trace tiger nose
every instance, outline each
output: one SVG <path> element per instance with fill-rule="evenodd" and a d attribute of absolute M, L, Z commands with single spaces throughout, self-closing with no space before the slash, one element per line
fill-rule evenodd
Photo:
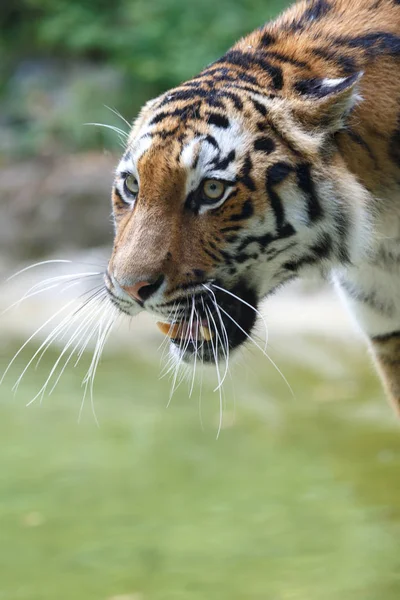
<path fill-rule="evenodd" d="M 156 280 L 150 281 L 140 281 L 131 286 L 121 286 L 124 291 L 137 301 L 141 303 L 147 300 L 159 289 L 162 284 L 164 280 L 164 276 L 160 275 Z"/>

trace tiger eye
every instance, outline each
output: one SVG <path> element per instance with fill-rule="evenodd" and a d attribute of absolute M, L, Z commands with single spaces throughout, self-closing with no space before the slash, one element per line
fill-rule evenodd
<path fill-rule="evenodd" d="M 209 179 L 204 182 L 203 187 L 203 192 L 206 197 L 211 200 L 219 200 L 223 195 L 225 191 L 226 187 L 224 183 L 218 180 L 213 179 Z"/>
<path fill-rule="evenodd" d="M 135 195 L 138 193 L 139 187 L 137 179 L 131 174 L 126 177 L 124 181 L 124 186 L 127 192 L 131 195 Z"/>

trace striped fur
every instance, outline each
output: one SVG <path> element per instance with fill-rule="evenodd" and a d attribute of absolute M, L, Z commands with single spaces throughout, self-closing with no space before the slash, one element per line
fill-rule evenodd
<path fill-rule="evenodd" d="M 396 0 L 308 0 L 299 2 L 274 21 L 247 36 L 197 76 L 146 104 L 134 125 L 117 172 L 113 193 L 115 241 L 106 284 L 115 302 L 131 315 L 143 307 L 168 321 L 172 307 L 178 305 L 184 320 L 189 294 L 193 294 L 196 302 L 204 301 L 201 287 L 213 281 L 254 305 L 285 282 L 310 270 L 331 274 L 369 337 L 390 396 L 400 408 L 400 78 L 400 2 Z M 206 179 L 223 181 L 225 194 L 214 203 L 205 199 L 201 187 Z M 151 282 L 150 294 L 140 305 L 125 292 L 139 281 Z M 238 305 L 228 306 L 247 335 L 255 322 Z M 131 173 L 140 185 L 137 197 L 129 196 L 125 181 Z M 244 341 L 229 328 L 231 349 Z"/>

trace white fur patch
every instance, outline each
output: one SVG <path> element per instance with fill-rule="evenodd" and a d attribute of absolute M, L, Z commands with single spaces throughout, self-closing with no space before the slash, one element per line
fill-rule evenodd
<path fill-rule="evenodd" d="M 186 195 L 197 189 L 204 179 L 222 179 L 235 182 L 244 155 L 251 140 L 244 130 L 240 122 L 231 118 L 229 127 L 225 129 L 210 124 L 209 132 L 218 144 L 219 149 L 214 146 L 204 135 L 194 138 L 182 149 L 180 161 L 183 167 L 187 168 Z M 235 151 L 235 157 L 225 169 L 219 169 L 213 164 L 216 158 L 223 160 L 233 151 Z M 223 198 L 217 203 L 209 206 L 205 205 L 200 210 L 200 214 L 216 208 L 224 203 L 233 188 L 228 186 Z M 193 169 L 194 158 L 197 158 L 196 164 Z"/>
<path fill-rule="evenodd" d="M 330 88 L 332 88 L 336 87 L 346 81 L 346 80 L 345 76 L 344 78 L 326 78 L 322 80 L 322 86 Z"/>
<path fill-rule="evenodd" d="M 145 135 L 140 137 L 137 143 L 133 145 L 132 152 L 132 161 L 135 166 L 143 154 L 149 149 L 153 142 L 153 138 L 149 135 Z"/>

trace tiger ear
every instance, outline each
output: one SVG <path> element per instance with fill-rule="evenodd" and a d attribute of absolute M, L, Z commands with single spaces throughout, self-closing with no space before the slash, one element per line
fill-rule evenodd
<path fill-rule="evenodd" d="M 359 81 L 364 73 L 360 72 L 345 78 L 317 78 L 298 81 L 293 87 L 297 93 L 295 113 L 305 125 L 320 128 L 334 132 L 344 127 L 346 120 L 352 109 L 361 99 L 361 97 L 358 92 L 359 88 Z"/>

